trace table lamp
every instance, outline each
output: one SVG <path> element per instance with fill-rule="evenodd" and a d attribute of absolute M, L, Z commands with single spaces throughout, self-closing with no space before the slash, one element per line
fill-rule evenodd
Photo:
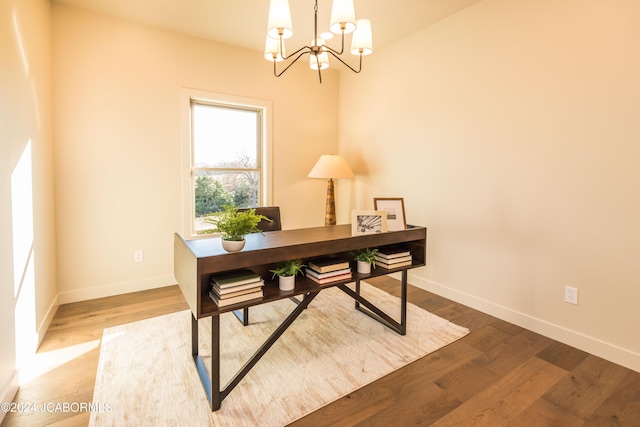
<path fill-rule="evenodd" d="M 327 190 L 326 210 L 325 217 L 325 226 L 330 225 L 336 225 L 335 195 L 333 179 L 349 179 L 354 178 L 354 174 L 344 159 L 344 158 L 338 155 L 322 155 L 308 175 L 309 178 L 321 178 L 328 179 Z"/>

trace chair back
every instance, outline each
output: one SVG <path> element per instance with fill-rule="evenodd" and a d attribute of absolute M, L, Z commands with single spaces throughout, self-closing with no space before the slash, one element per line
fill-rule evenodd
<path fill-rule="evenodd" d="M 268 207 L 254 207 L 256 214 L 263 215 L 271 219 L 271 222 L 262 220 L 257 224 L 257 228 L 264 232 L 265 231 L 275 231 L 282 230 L 280 211 L 279 207 L 275 206 Z M 238 211 L 245 211 L 251 208 L 239 208 Z"/>

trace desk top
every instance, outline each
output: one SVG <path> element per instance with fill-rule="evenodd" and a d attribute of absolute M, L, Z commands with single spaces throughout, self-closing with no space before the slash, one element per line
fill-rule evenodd
<path fill-rule="evenodd" d="M 333 252 L 337 252 L 409 241 L 424 237 L 425 227 L 411 226 L 406 230 L 392 231 L 383 233 L 351 235 L 351 224 L 325 226 L 309 228 L 277 231 L 270 231 L 262 233 L 254 233 L 246 235 L 246 244 L 243 250 L 239 252 L 226 252 L 222 247 L 220 237 L 202 238 L 182 241 L 197 259 L 216 256 L 226 256 L 230 257 L 257 251 L 306 246 L 310 244 L 319 244 L 330 243 L 334 248 Z M 354 247 L 350 249 L 341 249 L 335 246 L 349 241 L 348 247 Z"/>

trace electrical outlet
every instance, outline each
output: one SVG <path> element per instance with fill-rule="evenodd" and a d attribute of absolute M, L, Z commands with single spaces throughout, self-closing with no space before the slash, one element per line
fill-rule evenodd
<path fill-rule="evenodd" d="M 143 251 L 141 250 L 137 250 L 135 251 L 134 252 L 134 262 L 142 262 L 144 259 Z"/>
<path fill-rule="evenodd" d="M 566 286 L 565 287 L 565 294 L 564 301 L 568 303 L 574 304 L 578 304 L 578 289 L 574 287 Z"/>

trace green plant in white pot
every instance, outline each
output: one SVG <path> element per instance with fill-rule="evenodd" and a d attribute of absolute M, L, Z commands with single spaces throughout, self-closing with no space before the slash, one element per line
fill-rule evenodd
<path fill-rule="evenodd" d="M 375 268 L 375 256 L 379 249 L 373 249 L 367 248 L 365 249 L 360 249 L 354 253 L 354 258 L 357 262 L 357 269 L 358 273 L 366 274 L 370 274 L 372 268 Z"/>
<path fill-rule="evenodd" d="M 243 249 L 245 244 L 245 235 L 257 232 L 262 232 L 257 226 L 261 220 L 271 221 L 271 219 L 263 215 L 257 214 L 254 208 L 240 211 L 235 206 L 225 205 L 223 212 L 219 212 L 207 215 L 206 220 L 214 224 L 213 232 L 219 232 L 222 236 L 222 245 L 224 249 L 230 252 L 239 251 Z"/>
<path fill-rule="evenodd" d="M 302 260 L 289 260 L 279 265 L 276 269 L 270 270 L 273 274 L 272 278 L 279 277 L 279 289 L 285 291 L 289 291 L 294 289 L 295 285 L 295 276 L 300 273 L 301 275 L 302 270 L 305 266 L 302 262 Z"/>

